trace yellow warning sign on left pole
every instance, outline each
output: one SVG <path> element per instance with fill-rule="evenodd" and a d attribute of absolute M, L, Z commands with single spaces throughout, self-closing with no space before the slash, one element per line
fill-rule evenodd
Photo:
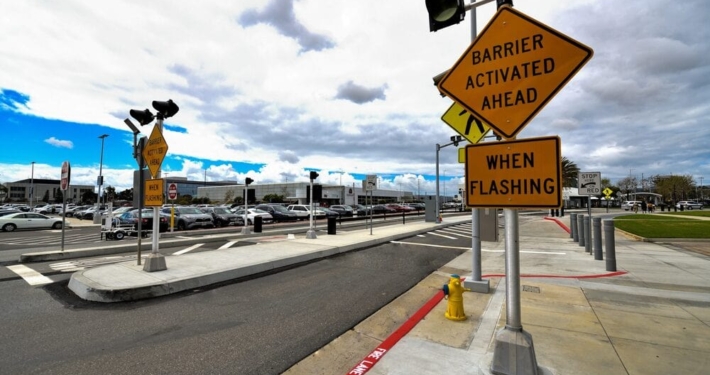
<path fill-rule="evenodd" d="M 145 181 L 145 186 L 144 205 L 147 207 L 161 207 L 164 203 L 164 179 L 153 179 Z"/>

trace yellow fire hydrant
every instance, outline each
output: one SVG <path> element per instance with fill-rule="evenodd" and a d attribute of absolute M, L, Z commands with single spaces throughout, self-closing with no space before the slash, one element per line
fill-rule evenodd
<path fill-rule="evenodd" d="M 463 293 L 471 290 L 468 288 L 463 288 L 460 276 L 456 274 L 452 274 L 448 283 L 443 286 L 445 297 L 448 301 L 445 316 L 448 319 L 458 321 L 462 321 L 468 319 L 464 312 L 463 301 Z"/>

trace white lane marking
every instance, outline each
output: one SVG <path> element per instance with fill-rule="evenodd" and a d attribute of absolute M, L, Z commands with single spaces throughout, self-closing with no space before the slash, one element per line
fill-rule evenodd
<path fill-rule="evenodd" d="M 429 232 L 429 234 L 430 234 L 454 240 L 459 238 L 456 237 L 446 236 L 446 235 L 435 233 L 437 232 Z"/>
<path fill-rule="evenodd" d="M 176 252 L 171 255 L 181 255 L 185 253 L 189 252 L 200 247 L 204 245 L 204 243 L 199 243 L 182 250 Z"/>
<path fill-rule="evenodd" d="M 421 243 L 417 243 L 398 241 L 390 241 L 390 243 L 399 244 L 413 245 L 418 246 L 425 246 L 443 248 L 460 249 L 464 249 L 469 250 L 472 248 L 470 247 L 448 246 L 442 245 L 427 244 Z M 520 253 L 537 254 L 562 255 L 566 255 L 566 252 L 553 252 L 537 251 L 533 251 L 521 250 Z M 482 249 L 482 252 L 498 253 L 502 253 L 506 250 L 490 250 Z"/>
<path fill-rule="evenodd" d="M 418 235 L 416 236 L 418 237 L 424 238 L 427 236 L 420 234 Z"/>
<path fill-rule="evenodd" d="M 439 230 L 439 231 L 450 234 L 462 237 L 471 238 L 473 237 L 459 232 L 447 230 Z"/>
<path fill-rule="evenodd" d="M 27 282 L 31 285 L 40 285 L 54 282 L 51 279 L 32 269 L 24 265 L 14 265 L 12 266 L 7 266 L 7 268 L 14 272 L 23 278 Z"/>
<path fill-rule="evenodd" d="M 230 248 L 232 246 L 239 241 L 230 241 L 218 248 L 218 250 Z"/>

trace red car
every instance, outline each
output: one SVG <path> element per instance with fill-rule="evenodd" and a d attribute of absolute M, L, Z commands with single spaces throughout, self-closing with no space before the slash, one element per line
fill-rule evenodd
<path fill-rule="evenodd" d="M 393 203 L 390 204 L 386 204 L 385 206 L 398 212 L 409 212 L 415 210 L 411 207 Z"/>

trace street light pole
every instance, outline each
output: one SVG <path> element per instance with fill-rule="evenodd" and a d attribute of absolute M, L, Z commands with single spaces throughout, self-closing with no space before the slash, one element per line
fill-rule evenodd
<path fill-rule="evenodd" d="M 33 160 L 31 163 L 31 183 L 29 196 L 30 200 L 30 212 L 33 212 L 33 205 L 34 187 L 33 180 L 34 170 L 34 166 L 35 162 Z"/>
<path fill-rule="evenodd" d="M 450 138 L 451 142 L 443 145 L 436 144 L 436 195 L 435 202 L 436 208 L 435 212 L 436 216 L 436 223 L 441 223 L 439 197 L 440 193 L 439 188 L 439 151 L 443 148 L 451 145 L 458 146 L 459 142 L 463 141 L 463 136 L 451 136 Z"/>
<path fill-rule="evenodd" d="M 97 180 L 98 184 L 98 193 L 96 205 L 96 210 L 94 214 L 94 222 L 95 224 L 100 222 L 100 216 L 99 212 L 101 201 L 100 203 L 100 198 L 103 197 L 102 191 L 103 183 L 102 167 L 103 161 L 104 144 L 105 138 L 109 136 L 108 134 L 104 134 L 98 137 L 101 139 L 100 167 L 99 175 Z"/>

